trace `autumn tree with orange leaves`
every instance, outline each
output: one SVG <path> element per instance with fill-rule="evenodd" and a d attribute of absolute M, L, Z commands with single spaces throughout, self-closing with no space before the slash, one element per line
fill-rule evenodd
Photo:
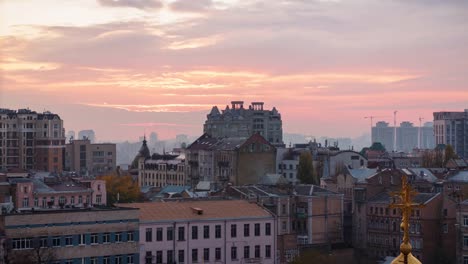
<path fill-rule="evenodd" d="M 99 177 L 100 180 L 104 180 L 106 182 L 107 200 L 108 204 L 112 205 L 115 203 L 128 203 L 141 201 L 140 189 L 137 182 L 133 180 L 130 175 L 119 175 L 113 174 Z"/>

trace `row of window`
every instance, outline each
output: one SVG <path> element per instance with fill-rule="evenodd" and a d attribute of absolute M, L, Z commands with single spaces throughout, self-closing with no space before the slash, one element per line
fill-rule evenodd
<path fill-rule="evenodd" d="M 145 228 L 145 242 L 159 241 L 163 241 L 164 228 L 160 227 L 161 228 L 156 228 L 156 236 L 155 241 L 153 235 L 153 228 Z M 195 240 L 199 239 L 199 226 L 191 226 L 191 239 Z M 210 228 L 209 224 L 202 227 L 203 233 L 203 239 L 210 239 L 211 235 Z M 174 239 L 174 232 L 173 227 L 166 227 L 166 240 L 170 241 Z M 181 225 L 178 229 L 178 240 L 181 241 L 185 240 L 185 227 Z M 214 238 L 218 239 L 222 237 L 222 230 L 221 225 L 215 225 Z M 243 231 L 244 237 L 250 237 L 250 224 L 243 224 Z M 261 230 L 260 223 L 254 223 L 254 236 L 261 236 Z M 271 223 L 265 223 L 264 230 L 264 236 L 271 236 Z M 231 238 L 237 238 L 237 224 L 231 224 L 231 231 L 230 229 Z"/>
<path fill-rule="evenodd" d="M 145 258 L 145 264 L 152 264 L 173 263 L 175 258 L 174 251 L 170 250 L 166 251 L 166 262 L 163 261 L 164 257 L 164 251 L 158 250 L 154 256 L 152 251 L 146 251 Z M 253 250 L 253 254 L 251 254 L 251 246 L 243 246 L 243 259 L 250 259 L 251 257 L 259 259 L 263 257 L 266 258 L 271 258 L 271 245 L 265 245 L 263 254 L 262 254 L 260 245 L 255 245 Z M 205 248 L 202 251 L 196 248 L 191 250 L 191 259 L 194 264 L 202 260 L 204 262 L 208 262 L 212 260 L 212 253 L 213 249 Z M 214 261 L 221 261 L 222 257 L 222 249 L 218 247 L 214 249 Z M 177 257 L 178 263 L 185 263 L 185 250 L 178 250 Z M 234 246 L 235 247 L 231 247 L 231 260 L 235 261 L 239 259 L 238 252 L 238 248 Z M 202 256 L 199 254 L 202 253 Z"/>
<path fill-rule="evenodd" d="M 109 256 L 91 257 L 72 259 L 58 260 L 50 262 L 52 264 L 107 264 L 132 264 L 137 263 L 134 261 L 138 258 L 136 254 L 133 254 L 129 255 L 121 255 Z"/>
<path fill-rule="evenodd" d="M 90 245 L 111 243 L 130 242 L 134 242 L 136 237 L 137 231 L 127 231 L 129 232 L 103 233 L 93 233 L 70 235 L 57 236 L 49 237 L 45 236 L 39 237 L 34 237 L 11 239 L 12 249 L 16 250 L 37 248 L 58 247 L 69 246 Z"/>
<path fill-rule="evenodd" d="M 69 200 L 64 196 L 60 196 L 58 199 L 58 205 L 67 205 L 65 204 L 76 205 L 83 204 L 83 196 L 79 195 L 77 200 L 75 200 L 75 196 L 71 196 Z M 57 205 L 55 201 L 55 197 L 51 196 L 49 200 L 50 201 L 47 201 L 47 197 L 42 197 L 41 202 L 41 207 L 46 208 L 52 206 Z M 29 207 L 30 205 L 29 198 L 24 196 L 22 206 L 25 207 Z M 102 202 L 102 195 L 96 195 L 96 199 L 95 204 L 101 204 Z M 34 198 L 34 207 L 39 207 L 39 198 L 35 197 L 37 198 Z M 90 204 L 90 197 L 88 194 L 86 197 L 86 203 Z"/>

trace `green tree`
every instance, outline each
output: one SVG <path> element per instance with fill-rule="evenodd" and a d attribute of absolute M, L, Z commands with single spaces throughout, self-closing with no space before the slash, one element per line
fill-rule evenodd
<path fill-rule="evenodd" d="M 297 170 L 298 179 L 304 184 L 311 184 L 318 185 L 321 183 L 320 182 L 316 173 L 313 166 L 313 161 L 311 153 L 307 151 L 301 153 L 299 160 L 298 171 Z"/>
<path fill-rule="evenodd" d="M 457 158 L 457 156 L 452 146 L 450 145 L 446 145 L 444 152 L 444 165 L 446 165 L 449 160 Z"/>

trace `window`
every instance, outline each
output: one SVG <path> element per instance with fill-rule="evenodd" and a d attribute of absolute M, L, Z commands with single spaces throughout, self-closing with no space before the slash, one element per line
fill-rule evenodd
<path fill-rule="evenodd" d="M 185 255 L 184 250 L 179 250 L 178 253 L 178 259 L 179 263 L 184 263 L 185 259 L 184 260 Z"/>
<path fill-rule="evenodd" d="M 443 224 L 443 233 L 447 234 L 448 232 L 448 225 L 447 224 Z"/>
<path fill-rule="evenodd" d="M 97 233 L 93 233 L 92 235 L 91 233 L 91 244 L 97 244 L 98 242 L 98 235 Z"/>
<path fill-rule="evenodd" d="M 250 246 L 244 246 L 244 259 L 246 259 L 250 258 Z"/>
<path fill-rule="evenodd" d="M 127 241 L 129 242 L 133 242 L 134 240 L 134 233 L 132 232 L 127 232 Z"/>
<path fill-rule="evenodd" d="M 192 226 L 192 239 L 194 240 L 198 239 L 198 226 Z"/>
<path fill-rule="evenodd" d="M 46 237 L 40 237 L 40 242 L 39 240 L 40 244 L 40 248 L 47 248 L 48 246 L 48 238 Z"/>
<path fill-rule="evenodd" d="M 271 247 L 270 245 L 266 245 L 265 248 L 265 258 L 271 258 Z"/>
<path fill-rule="evenodd" d="M 65 260 L 64 264 L 73 264 L 73 260 Z"/>
<path fill-rule="evenodd" d="M 237 225 L 235 224 L 231 224 L 231 238 L 236 238 L 237 236 Z"/>
<path fill-rule="evenodd" d="M 163 229 L 161 228 L 157 228 L 156 233 L 156 241 L 162 241 L 163 239 Z"/>
<path fill-rule="evenodd" d="M 221 248 L 215 248 L 215 260 L 217 261 L 221 260 Z"/>
<path fill-rule="evenodd" d="M 284 215 L 286 215 L 286 205 L 284 204 L 282 204 L 281 209 L 282 207 L 281 212 L 281 214 Z"/>
<path fill-rule="evenodd" d="M 464 247 L 468 247 L 468 236 L 463 236 L 463 245 Z"/>
<path fill-rule="evenodd" d="M 162 264 L 163 256 L 163 252 L 161 251 L 156 251 L 156 263 L 158 264 Z"/>
<path fill-rule="evenodd" d="M 179 227 L 178 230 L 178 240 L 181 241 L 185 240 L 185 228 L 183 227 Z"/>
<path fill-rule="evenodd" d="M 114 264 L 123 264 L 122 257 L 121 255 L 117 255 L 116 257 L 115 255 Z"/>
<path fill-rule="evenodd" d="M 85 245 L 85 234 L 79 234 L 78 237 L 78 245 Z"/>
<path fill-rule="evenodd" d="M 116 233 L 115 234 L 115 242 L 117 243 L 122 242 L 122 233 L 120 232 Z"/>
<path fill-rule="evenodd" d="M 36 196 L 34 199 L 34 207 L 39 207 L 39 200 Z"/>
<path fill-rule="evenodd" d="M 260 236 L 260 223 L 256 223 L 254 226 L 254 235 L 256 236 Z"/>
<path fill-rule="evenodd" d="M 173 229 L 172 227 L 168 227 L 167 230 L 167 239 L 168 241 L 172 241 L 173 239 Z"/>
<path fill-rule="evenodd" d="M 32 239 L 30 238 L 21 238 L 19 239 L 12 239 L 12 249 L 30 249 L 32 245 Z"/>
<path fill-rule="evenodd" d="M 70 200 L 70 204 L 75 204 L 75 197 L 73 196 L 71 196 Z"/>
<path fill-rule="evenodd" d="M 271 234 L 271 223 L 266 223 L 265 226 L 265 234 L 266 236 L 270 236 Z"/>
<path fill-rule="evenodd" d="M 198 262 L 198 249 L 192 249 L 192 262 Z"/>
<path fill-rule="evenodd" d="M 127 255 L 127 264 L 134 264 L 134 256 L 132 255 Z"/>
<path fill-rule="evenodd" d="M 443 211 L 444 217 L 447 217 L 448 214 L 447 209 L 444 209 Z"/>
<path fill-rule="evenodd" d="M 59 199 L 59 204 L 62 205 L 66 204 L 66 198 L 64 196 L 60 196 Z"/>
<path fill-rule="evenodd" d="M 110 243 L 110 233 L 104 233 L 103 236 L 103 243 Z"/>
<path fill-rule="evenodd" d="M 65 239 L 65 246 L 72 246 L 73 244 L 73 237 L 71 236 L 66 236 Z"/>
<path fill-rule="evenodd" d="M 167 262 L 168 264 L 172 264 L 173 262 L 173 252 L 172 250 L 168 250 L 167 253 Z"/>
<path fill-rule="evenodd" d="M 96 257 L 91 257 L 90 260 L 90 264 L 98 264 L 98 258 Z"/>
<path fill-rule="evenodd" d="M 204 257 L 204 261 L 208 262 L 210 259 L 210 255 L 209 257 L 210 253 L 210 249 L 208 248 L 204 248 L 204 254 L 203 252 Z"/>
<path fill-rule="evenodd" d="M 463 256 L 463 264 L 468 264 L 468 256 Z"/>
<path fill-rule="evenodd" d="M 146 242 L 151 242 L 152 240 L 152 228 L 146 228 Z"/>
<path fill-rule="evenodd" d="M 204 237 L 205 239 L 209 239 L 210 229 L 209 231 L 209 226 L 205 225 L 203 229 Z"/>
<path fill-rule="evenodd" d="M 285 232 L 287 228 L 287 222 L 286 221 L 282 221 L 282 231 L 284 231 Z"/>
<path fill-rule="evenodd" d="M 60 237 L 53 237 L 52 240 L 52 246 L 55 247 L 60 247 L 60 239 L 61 241 Z"/>
<path fill-rule="evenodd" d="M 100 205 L 102 202 L 102 195 L 96 195 L 96 204 Z"/>
<path fill-rule="evenodd" d="M 110 260 L 110 256 L 104 256 L 102 260 L 102 264 L 110 264 L 111 263 Z"/>
<path fill-rule="evenodd" d="M 463 218 L 463 224 L 464 226 L 468 226 L 468 215 L 464 215 Z"/>
<path fill-rule="evenodd" d="M 215 228 L 215 238 L 221 238 L 221 225 L 216 225 Z"/>
<path fill-rule="evenodd" d="M 231 260 L 237 260 L 237 247 L 231 247 Z"/>
<path fill-rule="evenodd" d="M 260 245 L 256 245 L 255 248 L 255 253 L 254 251 L 255 257 L 256 258 L 260 258 Z"/>
<path fill-rule="evenodd" d="M 25 207 L 29 207 L 29 198 L 25 197 L 24 199 L 23 197 L 23 205 L 21 206 Z"/>
<path fill-rule="evenodd" d="M 150 251 L 146 251 L 145 260 L 145 264 L 152 264 L 152 257 L 153 259 L 152 255 L 152 252 Z"/>
<path fill-rule="evenodd" d="M 244 224 L 244 237 L 249 237 L 250 233 L 250 224 Z"/>
<path fill-rule="evenodd" d="M 83 202 L 83 198 L 80 194 L 80 196 L 78 196 L 78 204 L 82 204 Z"/>

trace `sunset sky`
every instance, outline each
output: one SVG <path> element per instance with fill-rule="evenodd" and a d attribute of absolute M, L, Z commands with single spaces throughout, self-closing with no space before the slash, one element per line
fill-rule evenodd
<path fill-rule="evenodd" d="M 468 0 L 302 0 L 276 1 L 220 0 L 0 0 L 0 108 L 28 108 L 38 111 L 49 110 L 60 115 L 67 130 L 94 129 L 99 140 L 134 140 L 145 132 L 157 131 L 161 138 L 170 138 L 180 133 L 198 136 L 202 131 L 202 125 L 212 105 L 222 108 L 232 100 L 264 101 L 267 108 L 275 106 L 282 114 L 284 132 L 312 135 L 343 136 L 355 137 L 369 132 L 370 121 L 363 117 L 371 115 L 393 122 L 393 111 L 398 109 L 398 122 L 406 120 L 419 124 L 418 117 L 431 121 L 433 111 L 448 110 L 462 111 L 468 107 Z"/>

